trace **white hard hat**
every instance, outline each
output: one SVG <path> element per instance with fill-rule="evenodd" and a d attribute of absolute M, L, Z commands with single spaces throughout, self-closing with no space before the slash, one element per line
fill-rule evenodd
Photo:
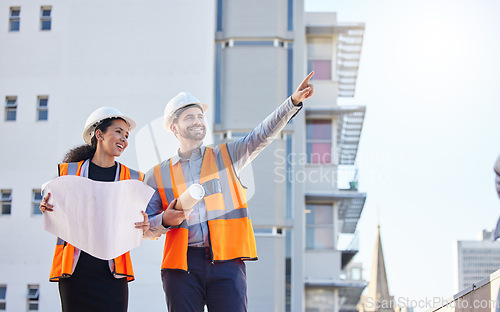
<path fill-rule="evenodd" d="M 104 120 L 110 118 L 120 118 L 124 120 L 129 126 L 129 131 L 131 131 L 136 127 L 136 123 L 132 119 L 128 117 L 123 115 L 120 111 L 114 108 L 108 107 L 100 107 L 90 114 L 86 121 L 83 133 L 83 138 L 86 143 L 90 145 L 91 143 L 91 139 L 97 126 Z"/>
<path fill-rule="evenodd" d="M 191 104 L 199 104 L 204 114 L 208 109 L 208 105 L 202 103 L 195 97 L 191 93 L 187 92 L 180 92 L 168 102 L 165 108 L 164 113 L 164 126 L 167 131 L 171 131 L 170 126 L 175 118 L 175 112 L 180 109 Z"/>

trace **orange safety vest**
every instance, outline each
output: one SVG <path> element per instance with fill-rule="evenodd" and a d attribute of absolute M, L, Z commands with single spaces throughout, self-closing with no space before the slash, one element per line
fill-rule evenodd
<path fill-rule="evenodd" d="M 249 260 L 257 260 L 256 244 L 252 225 L 248 214 L 246 196 L 246 189 L 241 183 L 235 172 L 226 144 L 221 144 L 218 149 L 206 148 L 203 158 L 199 182 L 205 189 L 204 201 L 206 206 L 209 232 L 209 240 L 213 261 L 223 261 L 236 259 Z M 154 167 L 155 181 L 162 201 L 163 211 L 167 208 L 169 203 L 183 193 L 187 188 L 180 162 L 173 165 L 170 159 Z M 187 271 L 188 225 L 185 219 L 180 225 L 171 227 L 166 234 L 162 265 L 162 269 L 178 269 Z"/>
<path fill-rule="evenodd" d="M 58 237 L 57 241 L 52 264 L 49 281 L 53 282 L 57 281 L 61 278 L 65 278 L 70 277 L 73 272 L 74 263 L 75 247 L 72 245 L 59 238 Z M 113 259 L 112 274 L 116 277 L 126 277 L 128 282 L 133 281 L 134 276 L 130 254 L 131 253 L 127 252 L 126 253 Z M 70 175 L 74 175 L 81 176 L 82 166 L 85 161 L 79 161 L 81 162 L 59 164 L 59 176 Z M 143 181 L 145 175 L 141 172 L 130 169 L 122 164 L 118 163 L 120 170 L 119 180 L 123 180 L 134 179 Z"/>

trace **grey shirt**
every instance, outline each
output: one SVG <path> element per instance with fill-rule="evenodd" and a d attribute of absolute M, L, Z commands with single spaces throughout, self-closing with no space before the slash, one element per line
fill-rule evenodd
<path fill-rule="evenodd" d="M 249 163 L 266 147 L 271 143 L 273 139 L 286 125 L 289 121 L 302 107 L 302 103 L 296 106 L 293 105 L 290 96 L 272 113 L 253 130 L 244 137 L 227 144 L 228 150 L 233 161 L 233 167 L 238 175 L 245 166 Z M 156 239 L 169 230 L 162 225 L 163 209 L 161 199 L 156 184 L 154 176 L 154 170 L 152 169 L 146 173 L 144 182 L 154 188 L 155 192 L 147 208 L 146 212 L 149 216 L 150 228 L 144 235 L 145 238 Z M 193 210 L 189 216 L 188 225 L 189 232 L 188 237 L 188 245 L 195 247 L 209 246 L 208 235 L 207 211 L 204 201 L 199 201 L 193 208 Z M 180 162 L 187 188 L 194 183 L 199 183 L 203 156 L 206 149 L 203 145 L 194 150 L 189 159 L 182 159 L 178 154 L 172 157 L 172 166 Z"/>

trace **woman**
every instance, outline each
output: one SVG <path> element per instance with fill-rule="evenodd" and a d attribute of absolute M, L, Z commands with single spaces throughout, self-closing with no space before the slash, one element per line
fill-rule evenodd
<path fill-rule="evenodd" d="M 128 287 L 127 282 L 134 280 L 132 266 L 129 252 L 122 255 L 112 260 L 103 260 L 96 258 L 58 238 L 50 275 L 50 281 L 59 282 L 59 289 L 63 311 L 69 312 L 80 311 L 127 311 L 128 299 Z M 83 133 L 84 141 L 88 144 L 80 146 L 69 151 L 64 158 L 64 163 L 59 165 L 59 176 L 70 174 L 86 177 L 92 180 L 107 182 L 130 179 L 143 180 L 143 173 L 132 170 L 115 161 L 115 157 L 119 157 L 128 145 L 129 132 L 135 128 L 135 122 L 114 108 L 102 107 L 94 111 L 88 118 Z M 40 205 L 40 209 L 43 213 L 53 211 L 53 206 L 47 203 L 50 196 L 49 192 Z M 136 228 L 146 231 L 149 227 L 147 215 L 143 211 L 144 221 L 135 224 Z"/>

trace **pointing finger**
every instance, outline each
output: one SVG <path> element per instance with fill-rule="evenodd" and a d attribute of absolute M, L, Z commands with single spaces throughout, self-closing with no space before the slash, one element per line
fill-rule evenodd
<path fill-rule="evenodd" d="M 304 79 L 300 85 L 300 89 L 304 88 L 308 86 L 310 80 L 314 74 L 314 71 L 311 71 L 305 79 Z"/>

